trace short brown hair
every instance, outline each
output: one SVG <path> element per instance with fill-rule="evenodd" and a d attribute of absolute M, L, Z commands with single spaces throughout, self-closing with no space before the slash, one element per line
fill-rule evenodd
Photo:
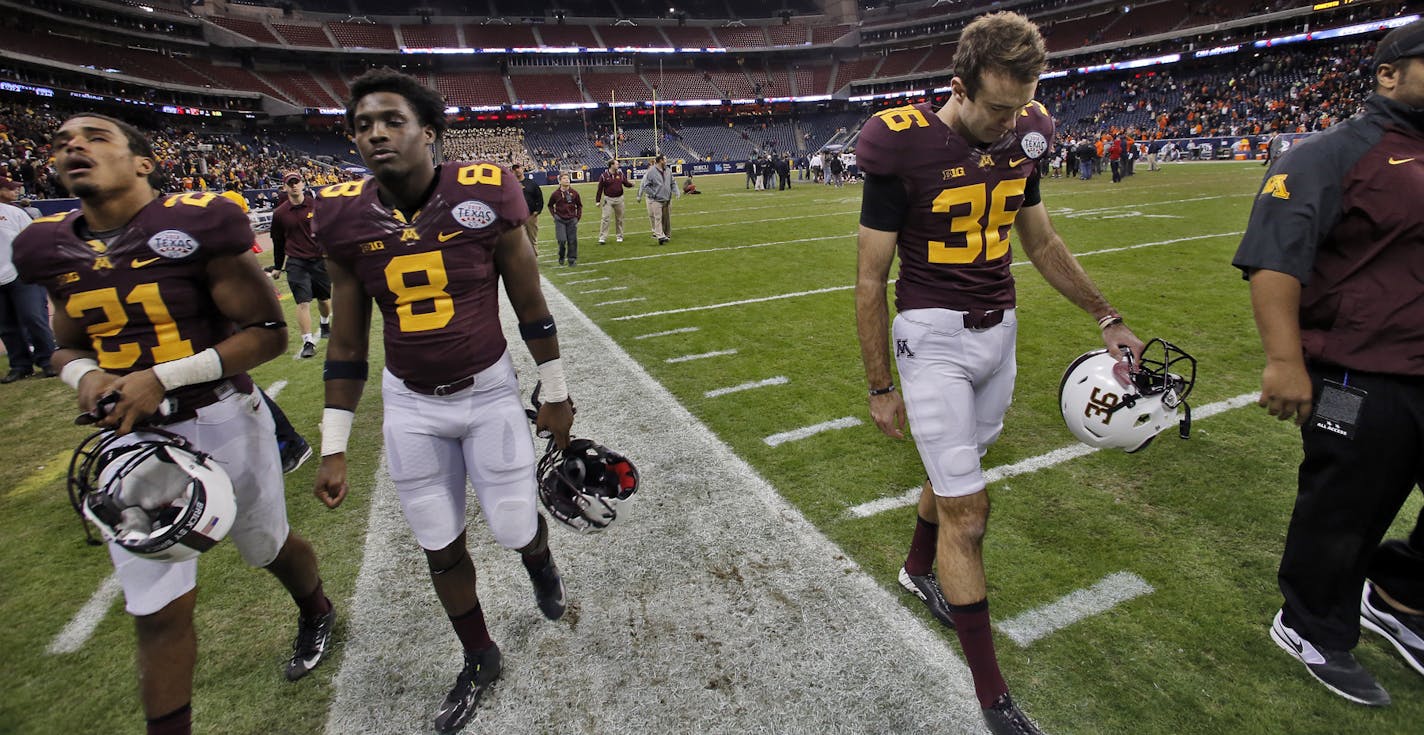
<path fill-rule="evenodd" d="M 1045 43 L 1036 25 L 1025 16 L 1010 10 L 980 16 L 963 29 L 959 38 L 953 62 L 953 72 L 963 80 L 967 95 L 971 100 L 975 97 L 985 72 L 998 72 L 1020 82 L 1036 81 L 1047 66 L 1047 52 Z"/>

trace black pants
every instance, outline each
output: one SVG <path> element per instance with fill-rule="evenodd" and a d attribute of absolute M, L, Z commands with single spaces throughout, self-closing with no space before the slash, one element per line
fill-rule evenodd
<path fill-rule="evenodd" d="M 1351 649 L 1358 643 L 1360 594 L 1366 576 L 1405 606 L 1424 608 L 1424 517 L 1418 519 L 1408 541 L 1380 542 L 1407 498 L 1424 476 L 1424 379 L 1345 371 L 1337 366 L 1314 364 L 1309 367 L 1317 400 L 1326 378 L 1368 391 L 1352 440 L 1308 425 L 1301 430 L 1304 454 L 1298 477 L 1298 493 L 1277 578 L 1285 600 L 1285 622 L 1313 644 L 1336 649 Z"/>

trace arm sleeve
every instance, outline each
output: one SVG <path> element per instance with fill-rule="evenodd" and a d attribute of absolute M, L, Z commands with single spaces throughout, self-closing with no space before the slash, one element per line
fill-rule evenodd
<path fill-rule="evenodd" d="M 909 210 L 909 200 L 903 184 L 898 176 L 881 174 L 866 174 L 863 191 L 860 224 L 870 229 L 888 232 L 899 232 L 902 228 Z"/>

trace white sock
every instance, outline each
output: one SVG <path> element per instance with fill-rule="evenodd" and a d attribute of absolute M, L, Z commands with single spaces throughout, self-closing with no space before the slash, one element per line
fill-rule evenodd
<path fill-rule="evenodd" d="M 330 321 L 330 316 L 320 317 L 318 322 L 322 325 L 329 325 Z"/>
<path fill-rule="evenodd" d="M 305 333 L 302 335 L 304 343 L 316 343 L 316 338 L 314 334 L 307 334 Z"/>

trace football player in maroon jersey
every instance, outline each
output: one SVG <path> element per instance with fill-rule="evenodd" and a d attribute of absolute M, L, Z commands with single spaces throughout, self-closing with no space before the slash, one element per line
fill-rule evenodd
<path fill-rule="evenodd" d="M 124 122 L 88 113 L 65 121 L 52 140 L 62 184 L 80 198 L 81 209 L 38 219 L 15 240 L 16 263 L 26 281 L 44 284 L 57 306 L 52 321 L 60 347 L 54 358 L 65 382 L 78 390 L 80 408 L 91 413 L 104 395 L 119 398 L 98 423 L 126 435 L 145 425 L 161 425 L 215 458 L 231 477 L 239 514 L 229 534 L 245 562 L 267 569 L 284 585 L 302 611 L 295 651 L 285 670 L 289 679 L 301 678 L 324 657 L 336 614 L 322 589 L 314 551 L 287 523 L 281 467 L 272 418 L 245 371 L 282 354 L 287 340 L 281 309 L 251 250 L 252 232 L 245 215 L 229 200 L 212 193 L 189 193 L 160 198 L 149 181 L 158 164 L 147 138 Z M 110 542 L 109 552 L 136 624 L 141 695 L 149 733 L 189 733 L 196 639 L 193 623 L 197 559 L 171 563 L 140 557 Z"/>
<path fill-rule="evenodd" d="M 335 313 L 327 358 L 322 460 L 314 492 L 328 507 L 337 507 L 347 494 L 345 452 L 354 413 L 365 383 L 373 303 L 384 320 L 385 368 L 382 372 L 385 451 L 404 514 L 427 558 L 434 588 L 465 652 L 464 667 L 433 721 L 442 734 L 459 730 L 473 714 L 479 698 L 500 674 L 501 654 L 488 632 L 476 588 L 476 572 L 466 546 L 466 480 L 473 486 L 495 541 L 520 553 L 544 616 L 558 620 L 566 608 L 564 586 L 547 544 L 547 524 L 536 508 L 536 455 L 499 319 L 498 290 L 501 280 L 520 323 L 520 332 L 539 367 L 543 401 L 535 423 L 566 447 L 573 417 L 553 322 L 541 291 L 535 255 L 523 225 L 530 215 L 518 177 L 499 165 L 483 162 L 434 163 L 431 154 L 446 126 L 442 97 L 407 75 L 381 68 L 354 80 L 346 119 L 372 178 L 322 188 L 314 222 L 314 237 L 326 248 Z"/>
<path fill-rule="evenodd" d="M 1116 357 L 1124 344 L 1140 356 L 1142 346 L 1075 260 L 1051 224 L 1039 194 L 1038 160 L 1049 152 L 1054 122 L 1033 96 L 1047 56 L 1038 28 L 1020 14 L 1002 12 L 980 17 L 963 30 L 956 51 L 950 98 L 939 111 L 926 104 L 898 107 L 875 114 L 863 127 L 857 147 L 858 164 L 866 174 L 858 245 L 857 320 L 872 417 L 884 434 L 901 439 L 907 418 L 928 476 L 918 506 L 918 522 L 900 582 L 925 603 L 940 621 L 957 630 L 987 724 L 994 733 L 1036 733 L 1040 730 L 1014 705 L 999 670 L 991 636 L 981 545 L 990 508 L 979 460 L 1000 433 L 1015 379 L 1015 291 L 1010 269 L 1009 229 L 1016 225 L 1025 253 L 1050 284 L 1098 321 L 1104 342 Z M 885 282 L 898 249 L 900 263 L 893 334 L 903 401 L 890 376 Z"/>

